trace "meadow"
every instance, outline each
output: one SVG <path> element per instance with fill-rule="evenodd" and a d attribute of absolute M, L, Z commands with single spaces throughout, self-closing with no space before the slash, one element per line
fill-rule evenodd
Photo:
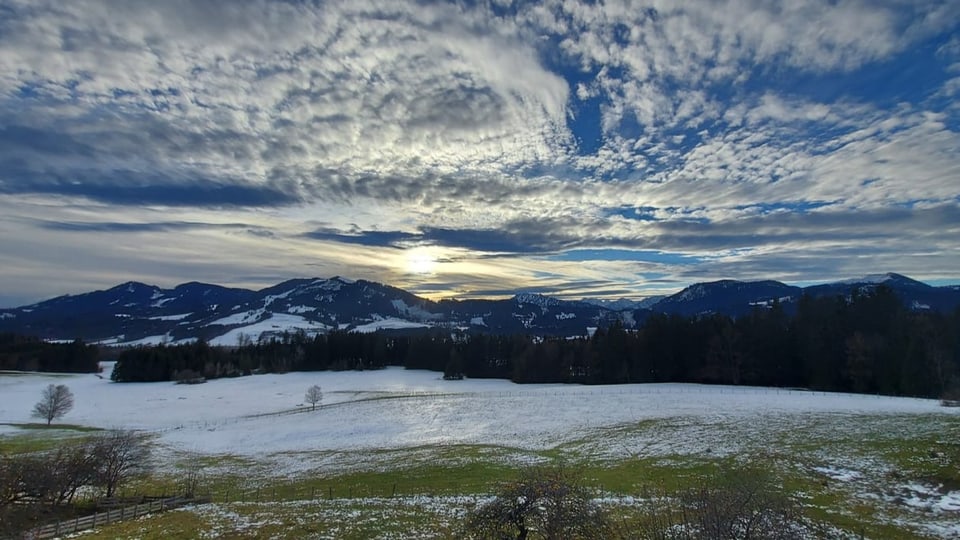
<path fill-rule="evenodd" d="M 84 538 L 285 538 L 455 538 L 463 516 L 526 466 L 559 463 L 578 471 L 599 502 L 625 524 L 644 519 L 649 501 L 740 470 L 760 470 L 800 503 L 820 538 L 959 538 L 960 529 L 960 410 L 942 407 L 936 400 L 816 392 L 786 389 L 678 384 L 592 386 L 570 385 L 520 385 L 500 380 L 446 381 L 436 372 L 390 368 L 378 371 L 289 373 L 214 380 L 197 386 L 168 383 L 111 383 L 107 375 L 0 374 L 0 452 L 15 453 L 45 450 L 65 438 L 82 438 L 92 429 L 135 429 L 149 435 L 153 449 L 153 472 L 125 488 L 128 493 L 174 493 L 189 477 L 211 501 L 82 533 Z M 49 383 L 67 384 L 75 395 L 76 407 L 50 429 L 34 424 L 29 411 Z M 314 411 L 304 401 L 304 391 L 313 384 L 323 388 L 323 401 Z"/>

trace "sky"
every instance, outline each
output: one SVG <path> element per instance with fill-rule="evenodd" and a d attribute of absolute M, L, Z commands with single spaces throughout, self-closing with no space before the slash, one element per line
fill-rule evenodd
<path fill-rule="evenodd" d="M 636 297 L 675 291 L 690 283 L 726 278 L 811 283 L 893 271 L 932 283 L 960 283 L 960 7 L 955 0 L 698 0 L 486 2 L 194 0 L 0 0 L 0 306 L 10 306 L 137 281 L 168 287 L 190 280 L 260 289 L 292 277 L 345 277 L 385 282 L 427 297 L 496 297 L 524 290 L 564 297 Z"/>

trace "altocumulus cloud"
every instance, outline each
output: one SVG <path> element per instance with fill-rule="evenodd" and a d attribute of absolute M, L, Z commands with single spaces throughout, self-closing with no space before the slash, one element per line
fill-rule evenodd
<path fill-rule="evenodd" d="M 960 12 L 952 0 L 870 2 L 794 1 L 482 2 L 454 5 L 445 2 L 87 1 L 0 0 L 0 206 L 4 237 L 35 240 L 50 250 L 62 242 L 119 257 L 117 244 L 96 237 L 96 232 L 145 235 L 161 252 L 189 250 L 182 234 L 206 235 L 166 280 L 194 279 L 211 243 L 241 252 L 218 275 L 292 275 L 315 268 L 388 280 L 417 289 L 418 282 L 367 261 L 376 251 L 435 247 L 437 259 L 474 260 L 483 285 L 471 286 L 467 269 L 449 269 L 457 293 L 495 292 L 494 279 L 523 288 L 549 274 L 543 290 L 639 290 L 645 275 L 672 276 L 678 285 L 693 276 L 824 279 L 888 269 L 934 278 L 958 278 L 960 180 L 960 45 Z M 49 260 L 24 248 L 6 256 L 0 282 L 21 289 Z M 652 268 L 623 250 L 664 254 Z M 365 259 L 351 259 L 347 246 L 363 247 Z M 276 272 L 262 271 L 265 256 L 276 264 Z M 232 235 L 243 228 L 271 234 Z M 561 254 L 576 249 L 576 266 Z M 918 253 L 909 238 L 927 243 Z M 805 255 L 827 263 L 805 265 Z"/>

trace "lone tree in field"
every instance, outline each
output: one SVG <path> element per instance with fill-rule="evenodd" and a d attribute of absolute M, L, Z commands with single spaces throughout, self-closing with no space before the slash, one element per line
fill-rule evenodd
<path fill-rule="evenodd" d="M 50 425 L 53 419 L 61 417 L 71 410 L 74 404 L 74 398 L 72 393 L 66 385 L 58 385 L 50 384 L 43 390 L 41 400 L 35 405 L 32 413 L 34 417 L 46 419 L 48 425 Z"/>
<path fill-rule="evenodd" d="M 305 395 L 305 400 L 311 404 L 311 410 L 315 410 L 316 406 L 321 402 L 323 397 L 321 389 L 319 385 L 314 385 L 309 387 Z"/>

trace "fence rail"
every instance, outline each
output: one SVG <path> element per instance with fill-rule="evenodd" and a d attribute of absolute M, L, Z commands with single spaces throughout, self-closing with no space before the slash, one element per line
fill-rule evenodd
<path fill-rule="evenodd" d="M 194 499 L 181 496 L 175 496 L 136 505 L 123 507 L 105 512 L 101 512 L 91 515 L 49 524 L 30 531 L 24 535 L 24 540 L 42 540 L 57 537 L 82 531 L 128 519 L 132 519 L 151 513 L 160 512 L 171 509 L 193 502 Z"/>

